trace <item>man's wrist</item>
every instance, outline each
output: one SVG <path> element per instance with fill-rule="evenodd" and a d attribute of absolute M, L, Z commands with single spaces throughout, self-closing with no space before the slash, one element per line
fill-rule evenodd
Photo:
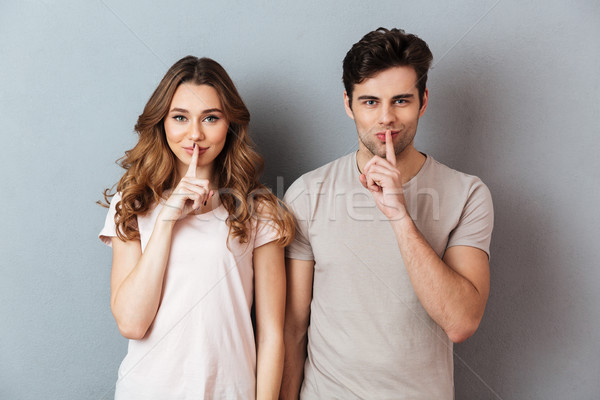
<path fill-rule="evenodd" d="M 414 222 L 408 213 L 409 212 L 405 212 L 405 213 L 389 219 L 389 220 L 396 235 L 400 234 L 405 233 L 415 228 Z"/>

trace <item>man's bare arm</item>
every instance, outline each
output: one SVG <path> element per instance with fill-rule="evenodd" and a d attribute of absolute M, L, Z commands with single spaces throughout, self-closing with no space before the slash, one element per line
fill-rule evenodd
<path fill-rule="evenodd" d="M 370 190 L 379 208 L 389 219 L 395 234 L 402 257 L 413 287 L 421 303 L 429 315 L 446 333 L 452 342 L 462 342 L 472 335 L 478 327 L 483 315 L 489 292 L 489 265 L 488 256 L 482 249 L 466 246 L 455 246 L 448 248 L 442 260 L 432 248 L 417 228 L 406 209 L 402 186 L 403 180 L 400 172 L 396 166 L 396 158 L 389 129 L 386 133 L 386 159 L 376 156 L 365 164 L 364 171 L 360 178 L 363 185 Z"/>
<path fill-rule="evenodd" d="M 489 267 L 488 256 L 484 251 L 477 248 L 466 246 L 454 246 L 447 249 L 443 259 L 440 259 L 418 230 L 410 218 L 400 221 L 391 221 L 410 280 L 419 300 L 432 319 L 442 328 L 453 342 L 458 343 L 468 339 L 476 331 L 482 318 L 489 293 Z"/>
<path fill-rule="evenodd" d="M 285 352 L 284 367 L 280 398 L 284 400 L 297 400 L 303 379 L 304 364 L 306 359 L 307 331 L 309 323 L 314 271 L 314 261 L 296 260 L 298 259 L 286 259 L 287 291 L 286 311 L 284 329 L 284 336 Z"/>

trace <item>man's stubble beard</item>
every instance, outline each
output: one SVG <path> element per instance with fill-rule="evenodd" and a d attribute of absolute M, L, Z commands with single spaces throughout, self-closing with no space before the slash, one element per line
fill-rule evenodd
<path fill-rule="evenodd" d="M 359 133 L 359 140 L 363 145 L 372 155 L 376 155 L 382 158 L 386 158 L 386 144 L 379 141 L 374 134 L 368 133 L 363 134 Z M 391 129 L 394 130 L 399 130 L 400 139 L 394 142 L 394 151 L 396 155 L 400 154 L 408 147 L 412 144 L 416 135 L 416 126 L 414 132 L 403 131 L 407 128 L 403 126 L 401 129 Z"/>

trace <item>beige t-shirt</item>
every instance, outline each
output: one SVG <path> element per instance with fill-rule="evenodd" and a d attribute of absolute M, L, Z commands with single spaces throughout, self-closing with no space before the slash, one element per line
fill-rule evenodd
<path fill-rule="evenodd" d="M 308 333 L 308 355 L 305 365 L 301 399 L 377 399 L 444 400 L 454 398 L 453 367 L 453 345 L 443 330 L 431 319 L 418 300 L 408 276 L 390 223 L 377 207 L 369 191 L 360 184 L 355 152 L 302 176 L 289 188 L 284 199 L 294 213 L 298 224 L 295 240 L 285 253 L 288 258 L 315 261 L 313 295 Z M 478 247 L 488 253 L 493 222 L 493 210 L 490 192 L 480 179 L 448 168 L 428 156 L 419 173 L 403 186 L 407 208 L 417 227 L 441 258 L 448 247 L 459 245 Z"/>
<path fill-rule="evenodd" d="M 250 241 L 244 244 L 235 239 L 230 240 L 227 248 L 228 226 L 225 221 L 229 215 L 222 205 L 207 214 L 186 216 L 175 225 L 160 307 L 146 337 L 141 340 L 130 340 L 127 355 L 119 368 L 115 400 L 255 399 L 256 365 L 255 341 L 250 314 L 254 287 L 253 252 L 255 248 L 277 239 L 279 235 L 265 219 L 253 225 Z M 160 204 L 147 214 L 138 218 L 142 249 L 145 249 L 162 206 Z M 101 240 L 109 246 L 116 233 L 114 219 L 115 207 L 120 198 L 118 193 L 113 199 L 103 228 L 99 235 Z"/>

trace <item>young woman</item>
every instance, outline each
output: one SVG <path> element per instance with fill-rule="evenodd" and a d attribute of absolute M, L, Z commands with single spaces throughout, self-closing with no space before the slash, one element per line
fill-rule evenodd
<path fill-rule="evenodd" d="M 116 195 L 104 194 L 110 208 L 100 238 L 113 248 L 111 283 L 111 308 L 121 334 L 130 339 L 128 352 L 119 370 L 115 399 L 273 399 L 277 397 L 282 373 L 285 294 L 284 246 L 291 241 L 294 229 L 293 219 L 273 194 L 257 181 L 263 165 L 262 159 L 253 149 L 248 135 L 249 113 L 226 71 L 212 59 L 187 56 L 173 65 L 153 93 L 136 125 L 139 141 L 119 162 L 127 171 L 118 183 Z M 256 341 L 250 313 L 254 297 L 256 313 Z"/>

